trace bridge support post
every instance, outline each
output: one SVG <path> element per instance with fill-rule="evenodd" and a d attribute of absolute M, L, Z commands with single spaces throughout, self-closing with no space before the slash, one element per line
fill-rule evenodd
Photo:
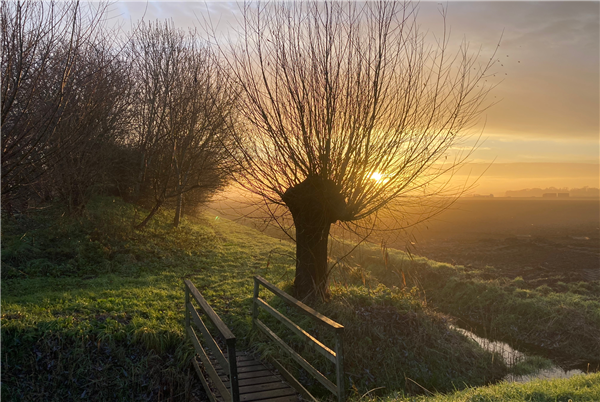
<path fill-rule="evenodd" d="M 227 339 L 227 346 L 229 365 L 230 378 L 231 386 L 230 386 L 232 402 L 240 402 L 239 388 L 237 366 L 237 361 L 235 344 L 237 339 Z"/>

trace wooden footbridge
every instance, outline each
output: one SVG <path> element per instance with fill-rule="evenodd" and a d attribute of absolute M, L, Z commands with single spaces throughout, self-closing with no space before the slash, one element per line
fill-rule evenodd
<path fill-rule="evenodd" d="M 245 402 L 266 401 L 270 402 L 317 401 L 304 387 L 278 360 L 273 358 L 270 362 L 274 368 L 269 367 L 246 352 L 236 350 L 236 337 L 209 305 L 191 281 L 185 279 L 185 326 L 187 334 L 197 353 L 192 362 L 211 402 Z M 281 350 L 337 397 L 338 402 L 345 401 L 342 336 L 344 327 L 312 309 L 276 287 L 258 275 L 254 280 L 253 309 L 253 325 L 279 346 Z M 295 351 L 259 319 L 259 309 L 264 310 L 334 364 L 336 368 L 336 385 L 332 382 Z M 295 309 L 329 330 L 333 331 L 335 343 L 332 350 L 259 297 L 261 286 L 280 298 Z M 212 336 L 204 322 L 202 316 L 209 320 L 215 329 L 216 339 Z"/>

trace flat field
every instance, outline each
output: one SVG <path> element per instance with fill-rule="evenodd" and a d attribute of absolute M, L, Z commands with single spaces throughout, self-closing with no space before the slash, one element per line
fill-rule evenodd
<path fill-rule="evenodd" d="M 600 201 L 596 199 L 557 200 L 553 199 L 520 199 L 502 198 L 498 199 L 460 199 L 449 209 L 435 218 L 417 227 L 413 233 L 415 241 L 413 252 L 431 259 L 480 270 L 488 266 L 495 267 L 493 275 L 513 279 L 519 276 L 537 286 L 545 284 L 554 288 L 563 283 L 600 280 Z M 387 246 L 402 249 L 404 245 L 399 240 Z"/>

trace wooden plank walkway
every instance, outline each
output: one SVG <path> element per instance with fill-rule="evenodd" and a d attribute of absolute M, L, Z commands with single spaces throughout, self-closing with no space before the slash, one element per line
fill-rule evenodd
<path fill-rule="evenodd" d="M 262 363 L 243 351 L 238 351 L 236 356 L 239 386 L 240 400 L 242 402 L 266 401 L 271 402 L 297 402 L 302 400 L 297 390 L 284 381 L 281 377 L 268 368 Z M 224 370 L 211 355 L 210 360 L 224 384 L 230 390 L 230 384 Z"/>

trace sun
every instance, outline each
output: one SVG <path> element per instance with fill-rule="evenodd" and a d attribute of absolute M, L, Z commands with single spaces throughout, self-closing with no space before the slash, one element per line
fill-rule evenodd
<path fill-rule="evenodd" d="M 373 172 L 372 174 L 371 172 L 370 179 L 371 179 L 379 183 L 384 183 L 388 181 L 389 179 L 382 174 L 378 172 Z"/>
<path fill-rule="evenodd" d="M 376 181 L 380 181 L 382 179 L 382 175 L 381 174 L 377 172 L 374 172 L 372 173 L 370 178 Z"/>

